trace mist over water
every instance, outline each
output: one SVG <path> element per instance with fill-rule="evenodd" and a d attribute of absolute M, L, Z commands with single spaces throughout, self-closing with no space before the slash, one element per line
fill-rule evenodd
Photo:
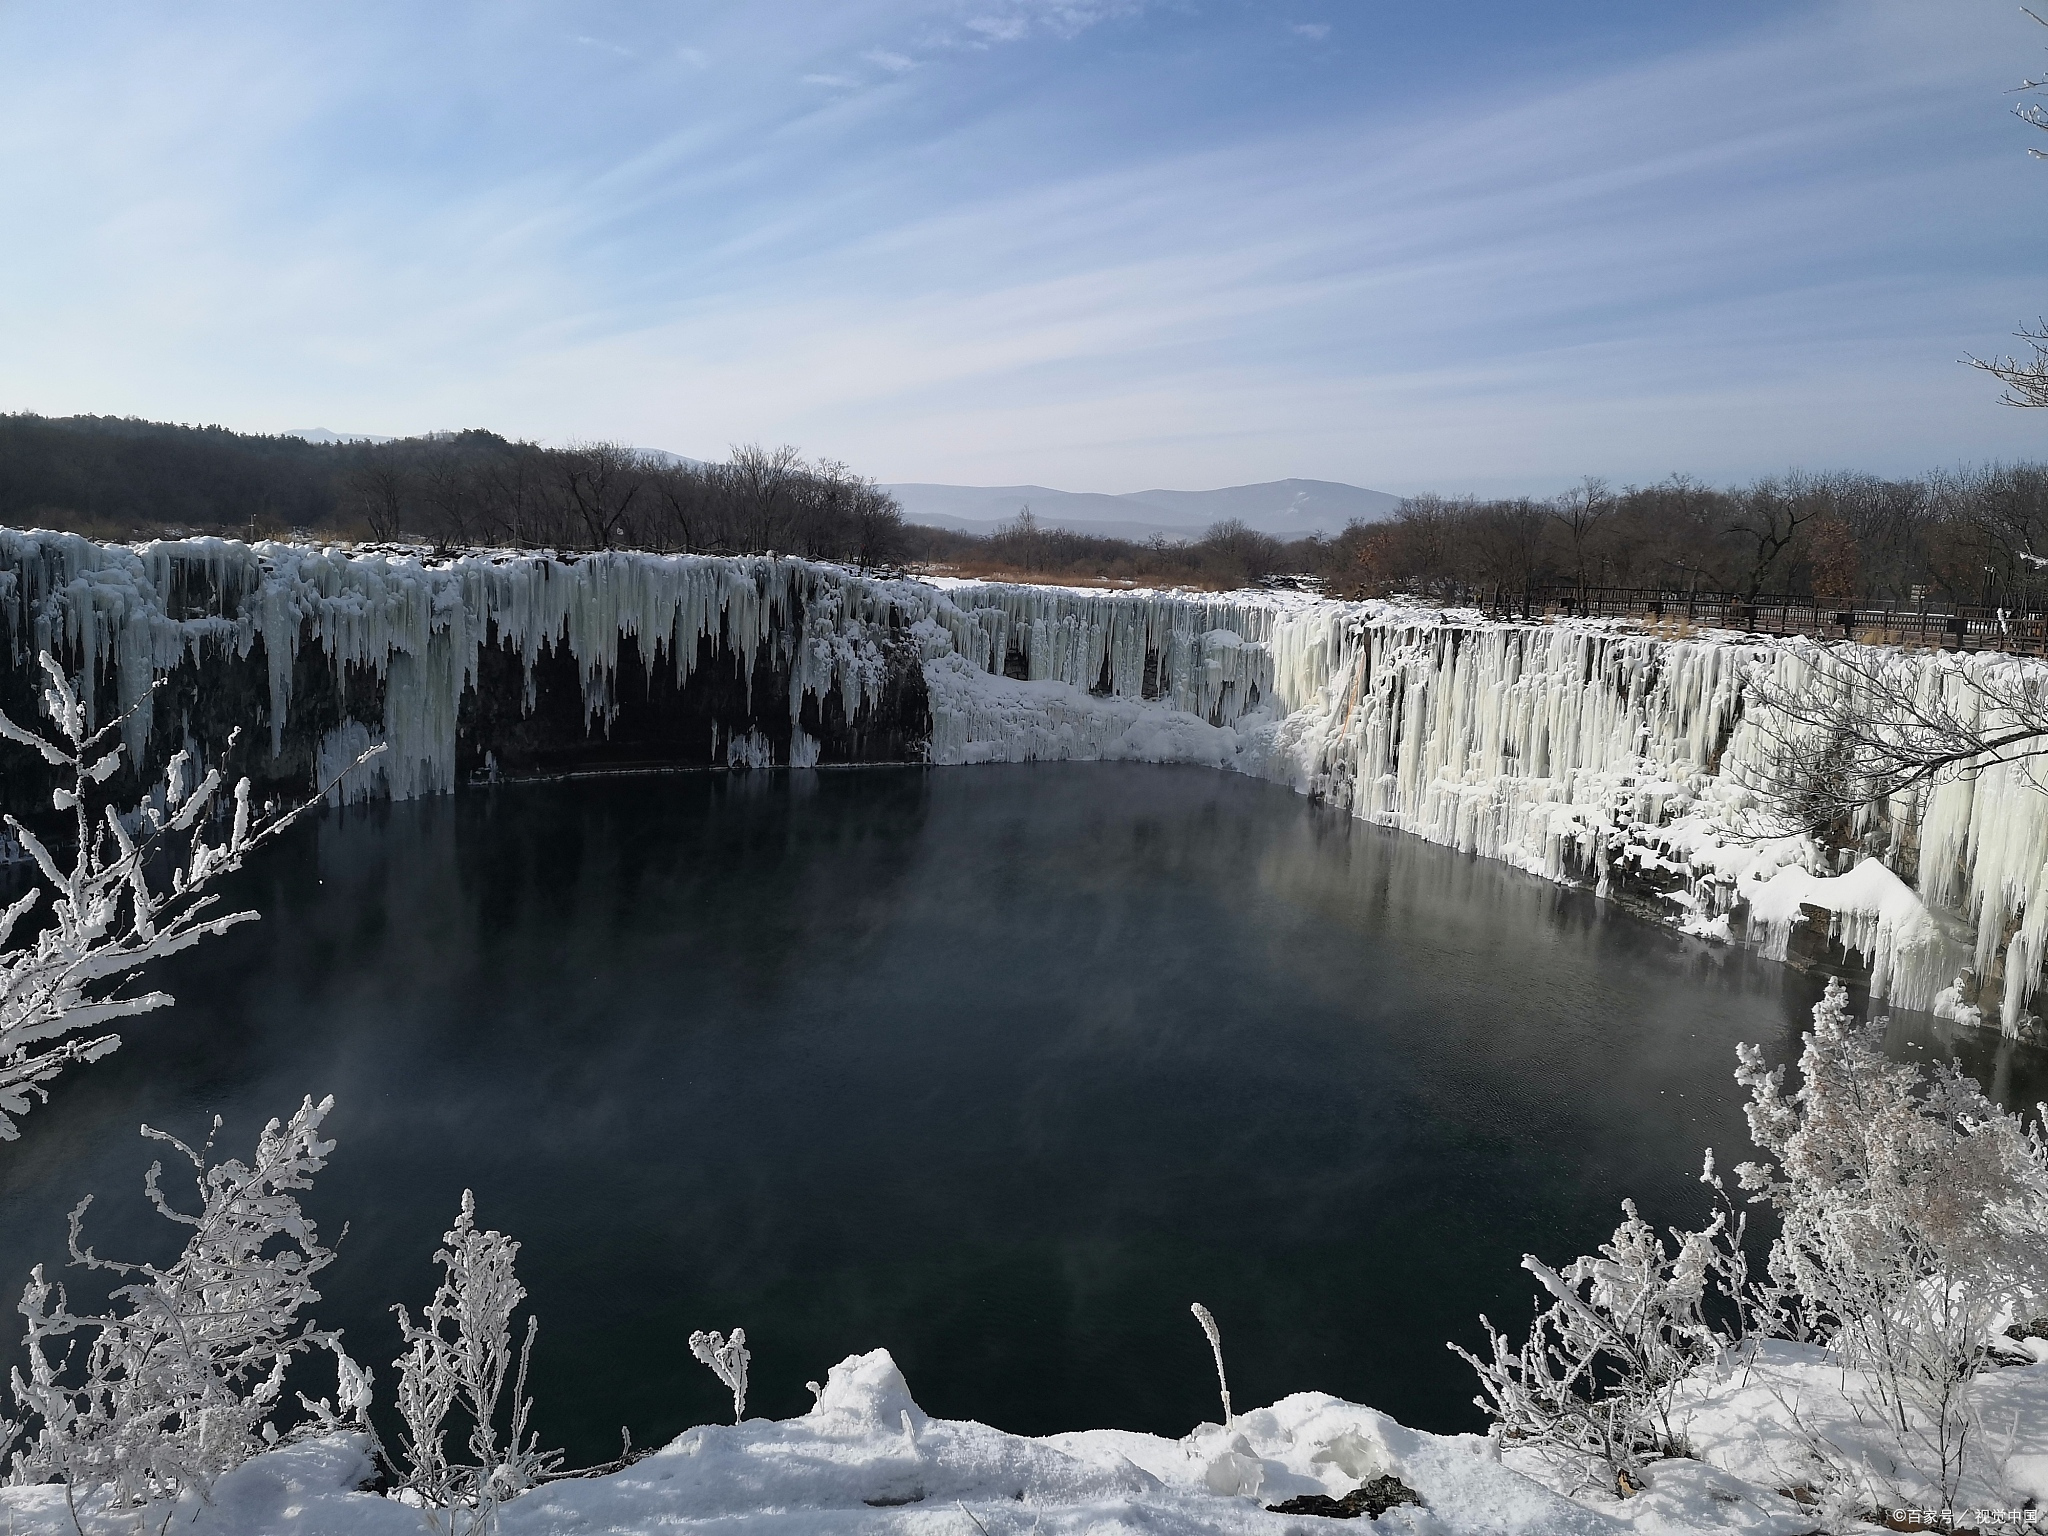
<path fill-rule="evenodd" d="M 196 1140 L 218 1112 L 224 1151 L 245 1157 L 264 1119 L 331 1091 L 337 1151 L 307 1203 L 328 1239 L 350 1226 L 316 1312 L 390 1388 L 399 1335 L 387 1307 L 428 1299 L 438 1238 L 471 1186 L 482 1223 L 513 1233 L 541 1328 L 533 1382 L 543 1439 L 591 1460 L 727 1413 L 730 1400 L 686 1349 L 691 1329 L 745 1327 L 755 1355 L 750 1413 L 789 1416 L 844 1354 L 888 1346 L 926 1410 L 1029 1433 L 1111 1426 L 1177 1435 L 1217 1412 L 1208 1353 L 1187 1303 L 1214 1310 L 1241 1408 L 1311 1388 L 1370 1403 L 1424 1429 L 1478 1428 L 1471 1376 L 1442 1341 L 1477 1342 L 1479 1311 L 1514 1330 L 1533 1308 L 1522 1253 L 1564 1261 L 1606 1237 L 1627 1194 L 1659 1225 L 1701 1218 L 1700 1148 L 1713 1144 L 1727 1168 L 1748 1151 L 1732 1071 L 1741 1039 L 1787 1058 L 1822 987 L 1816 978 L 1663 931 L 1579 893 L 1357 822 L 1270 785 L 1197 768 L 1054 765 L 688 776 L 512 788 L 331 816 L 269 850 L 227 893 L 265 917 L 164 967 L 175 1010 L 130 1024 L 120 1053 L 65 1080 L 0 1157 L 0 1288 L 64 1257 L 64 1212 L 97 1190 L 86 1233 L 104 1255 L 168 1258 L 179 1233 L 146 1210 L 140 1178 L 163 1149 L 133 1134 L 141 1121 Z M 2043 1054 L 1968 1035 L 1962 1060 L 2009 1104 L 2048 1095 Z M 1923 1057 L 1950 1047 L 1926 1019 L 1895 1022 L 1893 1047 Z"/>

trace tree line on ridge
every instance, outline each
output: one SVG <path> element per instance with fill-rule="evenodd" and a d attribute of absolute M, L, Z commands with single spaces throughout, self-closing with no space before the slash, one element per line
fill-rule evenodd
<path fill-rule="evenodd" d="M 1594 476 L 1553 497 L 1411 495 L 1384 522 L 1356 522 L 1330 535 L 1284 541 L 1233 519 L 1183 539 L 1130 540 L 1049 525 L 1026 513 L 986 535 L 910 524 L 886 489 L 837 460 L 808 460 L 794 447 L 738 446 L 719 464 L 599 442 L 549 448 L 478 429 L 382 442 L 328 443 L 110 417 L 50 418 L 0 413 L 0 523 L 58 527 L 112 540 L 194 533 L 408 542 L 445 550 L 474 547 L 623 548 L 721 553 L 782 552 L 873 567 L 921 567 L 989 577 L 1222 587 L 1302 575 L 1341 597 L 1408 593 L 1462 603 L 1597 587 L 1810 598 L 1820 603 L 1985 605 L 2032 612 L 2048 604 L 2048 464 L 1993 464 L 1905 477 L 1794 472 L 1721 488 L 1685 476 L 1619 489 Z"/>

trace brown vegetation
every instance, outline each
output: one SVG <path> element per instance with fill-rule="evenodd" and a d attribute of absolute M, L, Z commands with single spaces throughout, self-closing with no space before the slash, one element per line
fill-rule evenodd
<path fill-rule="evenodd" d="M 1719 490 L 1682 477 L 1614 492 L 1595 479 L 1551 502 L 1412 496 L 1387 523 L 1350 529 L 1330 546 L 1332 585 L 1361 595 L 1405 591 L 1457 601 L 1484 601 L 1597 587 L 1728 595 L 1749 604 L 1766 594 L 1787 594 L 1835 605 L 1984 605 L 2031 613 L 2042 608 L 2048 553 L 2048 466 L 2019 463 L 1894 480 L 1851 473 L 1773 477 Z"/>

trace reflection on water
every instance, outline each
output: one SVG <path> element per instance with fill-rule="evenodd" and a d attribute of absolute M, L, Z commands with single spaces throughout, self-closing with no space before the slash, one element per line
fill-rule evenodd
<path fill-rule="evenodd" d="M 1218 1314 L 1239 1402 L 1328 1389 L 1434 1429 L 1475 1426 L 1470 1376 L 1442 1343 L 1529 1314 L 1524 1250 L 1563 1260 L 1607 1235 L 1630 1192 L 1656 1222 L 1696 1219 L 1700 1147 L 1746 1148 L 1731 1068 L 1738 1039 L 1788 1055 L 1819 989 L 1811 977 L 1645 926 L 1585 896 L 1354 822 L 1271 786 L 1206 771 L 1112 765 L 691 777 L 515 789 L 329 819 L 269 853 L 233 893 L 266 916 L 166 968 L 177 1010 L 133 1026 L 121 1054 L 65 1083 L 0 1160 L 0 1278 L 63 1256 L 63 1212 L 96 1188 L 90 1235 L 109 1254 L 175 1238 L 142 1204 L 140 1121 L 192 1136 L 218 1111 L 230 1151 L 306 1094 L 335 1093 L 338 1152 L 309 1204 L 329 1233 L 351 1225 L 318 1313 L 388 1380 L 399 1337 L 386 1307 L 427 1298 L 437 1237 L 472 1186 L 484 1221 L 514 1233 L 542 1326 L 535 1378 L 542 1432 L 585 1457 L 607 1454 L 623 1421 L 646 1444 L 722 1412 L 719 1386 L 686 1352 L 690 1330 L 744 1324 L 755 1351 L 754 1411 L 781 1416 L 809 1406 L 803 1383 L 849 1352 L 887 1344 L 928 1410 L 1031 1432 L 1104 1424 L 1178 1434 L 1214 1409 L 1206 1348 L 1186 1309 L 1197 1298 Z M 2010 1100 L 2042 1096 L 2041 1056 L 1972 1036 L 1962 1054 Z M 1943 1049 L 1925 1021 L 1894 1026 L 1900 1051 Z"/>

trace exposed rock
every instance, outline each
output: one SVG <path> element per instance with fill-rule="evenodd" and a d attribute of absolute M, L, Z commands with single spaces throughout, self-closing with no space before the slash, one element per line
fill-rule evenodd
<path fill-rule="evenodd" d="M 1422 1502 L 1418 1494 L 1391 1474 L 1374 1478 L 1338 1499 L 1321 1494 L 1302 1495 L 1267 1507 L 1269 1512 L 1292 1515 L 1308 1515 L 1334 1519 L 1377 1518 L 1396 1506 L 1410 1504 L 1419 1506 Z"/>

